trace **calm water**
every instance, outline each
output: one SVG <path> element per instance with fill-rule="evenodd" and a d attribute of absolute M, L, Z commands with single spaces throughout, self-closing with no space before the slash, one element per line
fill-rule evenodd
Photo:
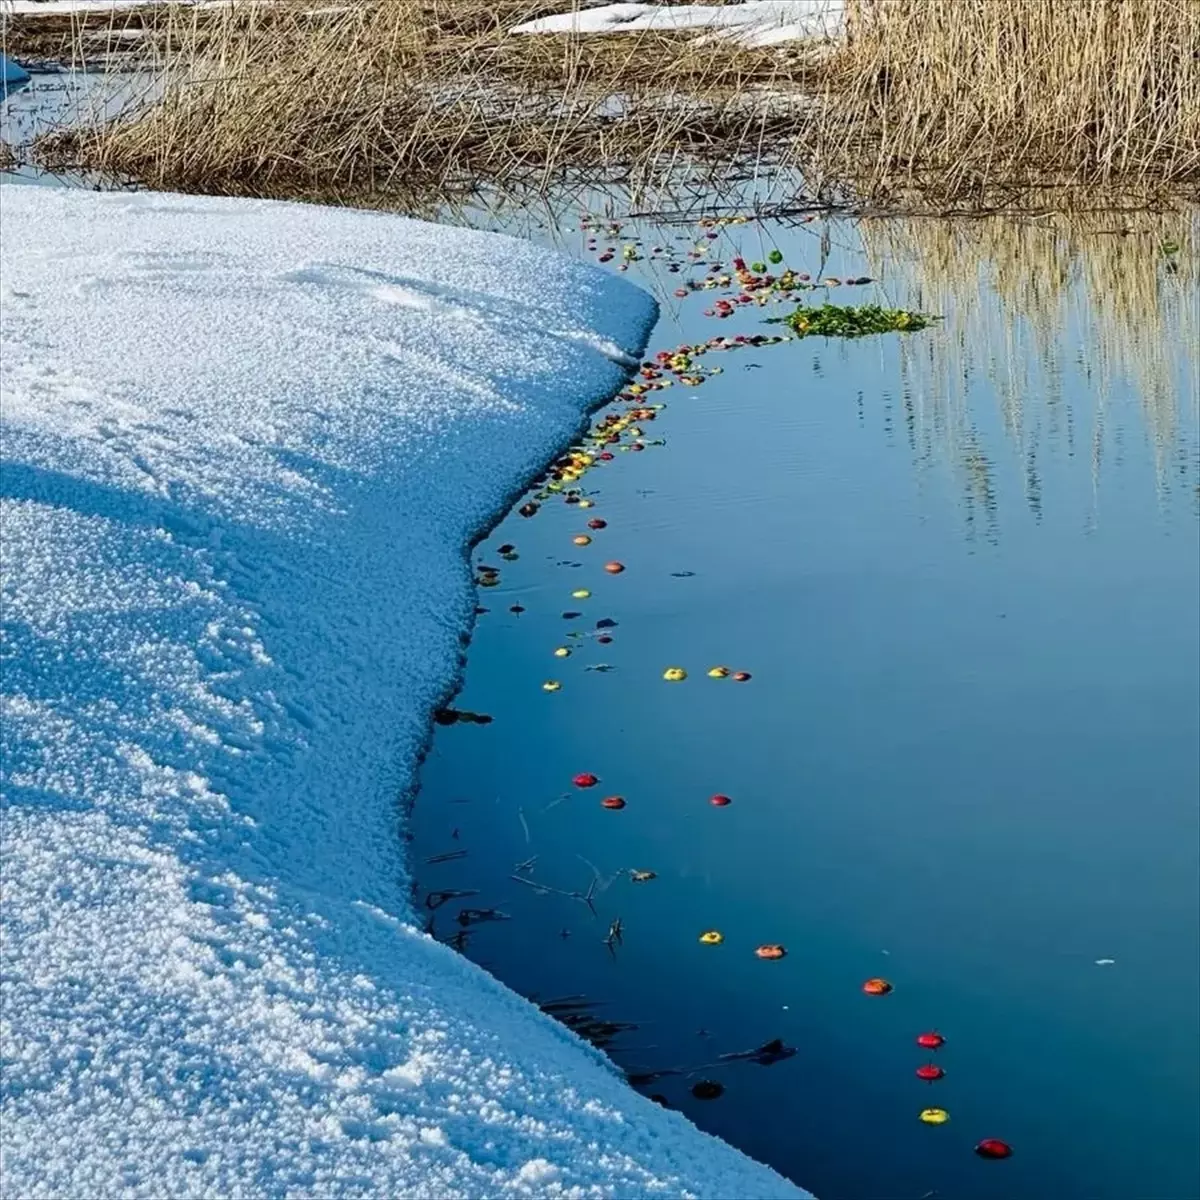
<path fill-rule="evenodd" d="M 778 246 L 796 270 L 880 280 L 830 294 L 845 304 L 879 298 L 946 314 L 935 331 L 843 343 L 814 340 L 705 358 L 725 370 L 702 387 L 661 392 L 669 407 L 644 432 L 668 444 L 617 457 L 584 479 L 592 510 L 548 502 L 532 521 L 512 514 L 477 551 L 480 561 L 503 567 L 501 586 L 485 591 L 459 707 L 493 715 L 493 724 L 439 728 L 416 803 L 414 857 L 421 889 L 478 889 L 435 910 L 435 933 L 450 939 L 463 906 L 497 907 L 512 919 L 468 925 L 465 951 L 517 989 L 542 1000 L 582 993 L 608 1018 L 638 1025 L 615 1039 L 612 1055 L 628 1070 L 688 1069 L 644 1087 L 825 1198 L 1190 1198 L 1200 1195 L 1198 1075 L 1200 610 L 1199 441 L 1195 388 L 1198 288 L 1192 259 L 1159 251 L 1163 236 L 1181 237 L 1179 220 L 1122 236 L 1101 220 L 1081 232 L 1001 224 L 741 225 L 711 243 L 721 261 Z M 645 261 L 630 271 L 665 299 L 649 352 L 714 335 L 763 331 L 756 309 L 722 322 L 703 318 L 704 299 L 671 297 L 682 276 Z M 798 1053 L 774 1065 L 703 1065 L 779 1037 Z M 944 1081 L 922 1084 L 916 1033 L 942 1031 Z M 581 901 L 513 882 L 516 865 L 537 856 L 524 876 L 570 893 L 601 877 L 593 916 Z M 686 253 L 698 231 L 690 225 L 640 233 Z M 1008 1162 L 979 1161 L 971 1147 L 991 1135 L 1016 1147 Z M 613 618 L 611 645 L 565 636 Z M 701 1077 L 725 1083 L 721 1099 L 698 1102 L 688 1090 Z M 753 672 L 746 685 L 705 677 L 714 663 Z M 609 522 L 583 550 L 570 540 L 594 514 Z M 896 985 L 887 998 L 863 996 L 861 982 L 879 974 Z M 787 945 L 783 962 L 760 962 L 752 950 L 765 941 Z M 925 1127 L 916 1115 L 931 1104 L 950 1111 L 947 1126 Z M 602 778 L 588 793 L 569 787 L 581 770 Z M 617 792 L 629 806 L 611 813 L 597 801 Z M 565 232 L 557 240 L 584 254 L 583 234 Z M 672 664 L 691 672 L 683 684 L 660 678 Z M 624 934 L 610 949 L 602 940 L 616 917 Z M 502 542 L 516 543 L 519 562 L 497 559 Z M 699 944 L 704 929 L 722 931 L 724 945 Z M 613 557 L 629 568 L 616 578 L 601 569 Z M 658 878 L 633 884 L 630 869 L 653 870 Z"/>

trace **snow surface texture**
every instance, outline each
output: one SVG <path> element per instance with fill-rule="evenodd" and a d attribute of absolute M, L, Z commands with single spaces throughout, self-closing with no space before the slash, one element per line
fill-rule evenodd
<path fill-rule="evenodd" d="M 4 185 L 1 508 L 3 565 L 3 1000 L 0 1146 L 4 1196 L 797 1196 L 788 1182 L 629 1090 L 607 1060 L 472 964 L 410 925 L 401 804 L 435 708 L 455 673 L 474 598 L 465 547 L 513 490 L 569 437 L 586 408 L 618 388 L 655 315 L 652 300 L 624 282 L 515 240 L 370 214 L 293 204 Z"/>
<path fill-rule="evenodd" d="M 791 41 L 816 38 L 835 38 L 841 35 L 844 16 L 844 0 L 747 0 L 740 4 L 719 6 L 691 4 L 665 6 L 649 3 L 616 3 L 540 18 L 515 26 L 512 33 L 623 33 L 649 31 L 709 30 L 750 46 L 769 46 Z"/>

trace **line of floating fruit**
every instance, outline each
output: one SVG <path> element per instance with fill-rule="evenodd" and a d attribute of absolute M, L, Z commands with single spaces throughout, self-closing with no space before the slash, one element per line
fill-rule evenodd
<path fill-rule="evenodd" d="M 664 445 L 662 438 L 649 438 L 641 426 L 655 422 L 667 405 L 646 398 L 673 386 L 698 387 L 723 369 L 700 362 L 710 354 L 771 346 L 809 336 L 853 338 L 872 334 L 920 331 L 937 319 L 927 314 L 877 306 L 822 305 L 816 308 L 803 305 L 803 293 L 840 286 L 870 284 L 870 277 L 812 279 L 810 275 L 786 267 L 776 275 L 766 263 L 734 256 L 728 270 L 719 262 L 709 262 L 706 278 L 676 288 L 674 294 L 680 301 L 704 292 L 725 291 L 703 311 L 707 318 L 728 319 L 741 308 L 791 302 L 799 305 L 788 317 L 770 319 L 791 329 L 791 333 L 720 336 L 659 351 L 643 364 L 614 402 L 626 404 L 624 411 L 607 411 L 579 442 L 554 461 L 535 482 L 534 494 L 517 508 L 521 516 L 531 518 L 552 498 L 585 510 L 595 506 L 580 485 L 588 474 L 614 461 L 617 452 L 642 453 L 647 447 Z M 687 255 L 694 265 L 704 265 L 717 226 L 747 224 L 747 217 L 702 221 L 705 235 Z M 975 1146 L 975 1153 L 986 1160 L 1011 1157 L 1012 1147 L 997 1138 L 985 1138 Z M 608 520 L 596 515 L 586 522 L 589 532 L 573 534 L 572 544 L 581 550 L 593 545 L 593 535 L 608 528 Z M 751 672 L 717 664 L 706 671 L 713 680 L 751 681 Z M 780 961 L 788 955 L 784 944 L 763 942 L 752 951 L 760 961 Z M 697 1099 L 715 1099 L 725 1092 L 722 1083 L 703 1079 L 690 1089 Z M 891 982 L 875 976 L 862 983 L 863 994 L 886 997 L 894 990 Z M 932 1126 L 946 1125 L 950 1118 L 945 1108 L 929 1107 L 919 1113 L 919 1121 Z M 623 246 L 618 271 L 643 258 L 638 238 Z M 931 1084 L 944 1078 L 945 1070 L 930 1061 L 916 1068 L 917 1078 Z M 498 585 L 499 569 L 480 565 L 475 579 L 480 588 Z M 598 620 L 593 638 L 599 644 L 611 644 L 615 620 Z M 923 1048 L 935 1052 L 946 1043 L 941 1033 L 921 1033 L 915 1041 Z M 697 936 L 701 945 L 716 947 L 725 944 L 722 932 L 709 928 Z M 688 679 L 688 670 L 681 666 L 666 666 L 662 679 L 677 684 Z M 571 780 L 576 788 L 586 790 L 601 782 L 593 772 L 581 772 Z M 607 811 L 623 811 L 628 805 L 624 796 L 608 795 L 599 804 Z M 648 882 L 656 877 L 652 870 L 631 870 L 633 882 Z M 613 576 L 624 573 L 625 565 L 613 559 L 604 564 L 604 571 Z M 617 256 L 614 244 L 599 251 L 598 262 L 609 263 Z M 547 679 L 540 686 L 549 694 L 563 690 L 560 679 Z M 712 807 L 729 807 L 732 798 L 718 793 L 709 798 Z M 517 558 L 515 546 L 502 544 L 497 553 L 508 561 Z M 571 591 L 572 600 L 587 601 L 593 594 L 586 587 Z M 557 646 L 552 654 L 562 661 L 572 656 L 571 647 Z M 613 242 L 621 236 L 620 224 L 608 223 L 606 233 Z M 766 257 L 772 266 L 782 265 L 783 253 L 773 249 Z M 668 248 L 654 245 L 649 256 L 656 259 L 668 254 Z M 758 1061 L 774 1061 L 791 1053 L 779 1042 L 779 1055 Z M 568 609 L 561 616 L 574 621 L 584 614 Z M 588 239 L 588 250 L 598 250 L 597 237 Z M 667 271 L 678 273 L 679 263 L 668 261 Z M 590 229 L 586 217 L 580 229 Z M 525 611 L 518 603 L 510 611 Z"/>

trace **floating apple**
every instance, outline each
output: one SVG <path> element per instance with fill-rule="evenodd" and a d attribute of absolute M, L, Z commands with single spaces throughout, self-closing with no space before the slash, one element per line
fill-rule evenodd
<path fill-rule="evenodd" d="M 1000 1139 L 992 1138 L 985 1138 L 975 1146 L 975 1153 L 979 1156 L 986 1159 L 1005 1159 L 1011 1156 L 1013 1152 L 1012 1147 Z"/>

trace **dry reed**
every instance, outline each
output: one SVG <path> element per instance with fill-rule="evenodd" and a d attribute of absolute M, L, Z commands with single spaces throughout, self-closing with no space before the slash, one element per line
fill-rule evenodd
<path fill-rule="evenodd" d="M 808 196 L 830 203 L 890 205 L 926 200 L 945 207 L 1043 204 L 1048 185 L 1119 189 L 1145 202 L 1200 184 L 1200 12 L 1192 0 L 960 0 L 941 6 L 922 0 L 847 0 L 847 38 L 829 54 L 807 47 L 749 49 L 729 40 L 650 32 L 600 36 L 518 36 L 506 32 L 522 20 L 564 7 L 554 0 L 370 0 L 350 8 L 312 8 L 286 0 L 274 5 L 165 11 L 147 18 L 146 52 L 162 82 L 161 99 L 113 121 L 95 122 L 43 147 L 57 167 L 73 164 L 178 190 L 363 199 L 383 195 L 411 208 L 417 195 L 454 196 L 494 187 L 549 191 L 568 178 L 619 181 L 637 191 L 695 171 L 717 194 L 730 179 L 790 171 Z"/>
<path fill-rule="evenodd" d="M 848 41 L 829 86 L 837 92 L 829 113 L 843 122 L 846 137 L 832 140 L 842 156 L 838 169 L 860 180 L 875 198 L 912 191 L 938 194 L 948 202 L 985 196 L 1003 204 L 1006 193 L 1028 195 L 1048 186 L 1119 187 L 1132 183 L 1196 188 L 1200 178 L 1200 5 L 1191 0 L 958 0 L 944 5 L 921 0 L 847 0 Z"/>
<path fill-rule="evenodd" d="M 789 105 L 752 103 L 748 90 L 774 84 L 781 60 L 768 53 L 698 45 L 655 33 L 600 41 L 508 36 L 510 25 L 556 6 L 512 0 L 384 0 L 366 7 L 311 13 L 295 5 L 168 13 L 158 31 L 162 100 L 119 121 L 96 125 L 55 140 L 50 150 L 89 167 L 142 179 L 152 186 L 237 193 L 300 194 L 453 191 L 488 182 L 539 187 L 581 165 L 610 178 L 629 178 L 641 170 L 663 170 L 683 157 L 728 163 L 762 142 L 785 142 L 791 126 Z"/>

